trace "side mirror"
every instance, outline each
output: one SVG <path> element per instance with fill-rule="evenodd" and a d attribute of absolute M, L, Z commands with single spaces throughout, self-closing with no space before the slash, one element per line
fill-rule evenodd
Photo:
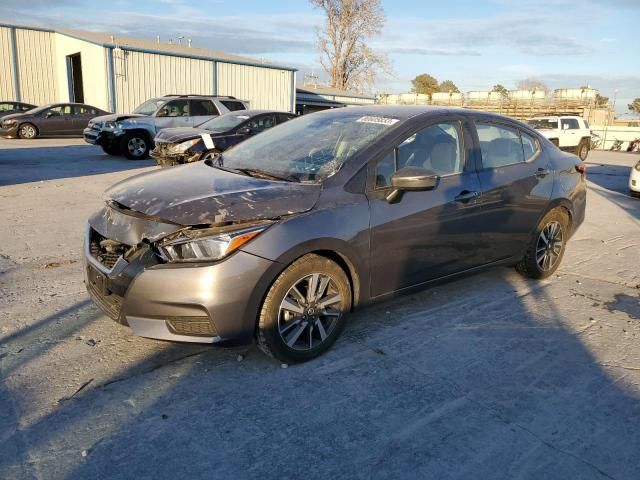
<path fill-rule="evenodd" d="M 428 169 L 413 167 L 406 167 L 395 172 L 391 178 L 391 185 L 392 189 L 386 198 L 389 203 L 396 203 L 400 198 L 403 191 L 426 191 L 435 189 L 439 181 L 439 176 L 433 171 Z"/>
<path fill-rule="evenodd" d="M 50 118 L 54 115 L 53 114 L 52 112 L 48 112 L 45 114 L 45 118 Z"/>
<path fill-rule="evenodd" d="M 252 132 L 251 128 L 247 127 L 242 127 L 237 130 L 237 133 L 243 135 L 247 135 L 251 133 Z"/>
<path fill-rule="evenodd" d="M 167 108 L 163 108 L 157 112 L 156 117 L 167 117 L 169 114 L 169 112 Z"/>

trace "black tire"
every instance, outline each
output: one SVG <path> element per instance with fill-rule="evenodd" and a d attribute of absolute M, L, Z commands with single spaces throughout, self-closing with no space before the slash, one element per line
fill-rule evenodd
<path fill-rule="evenodd" d="M 258 347 L 266 354 L 285 363 L 295 363 L 307 361 L 320 355 L 333 345 L 345 326 L 345 318 L 351 308 L 351 289 L 349 281 L 343 269 L 330 259 L 314 254 L 308 254 L 295 261 L 282 272 L 271 286 L 263 302 L 259 315 L 256 334 Z M 309 290 L 319 292 L 315 300 L 307 301 L 315 295 L 309 295 Z M 303 310 L 297 313 L 287 308 L 288 305 Z M 325 278 L 329 279 L 323 293 L 322 288 Z M 312 290 L 313 276 L 316 287 Z M 299 300 L 294 298 L 300 293 Z M 296 295 L 292 294 L 296 287 Z"/>
<path fill-rule="evenodd" d="M 569 236 L 569 217 L 565 210 L 559 207 L 552 210 L 545 215 L 536 228 L 531 238 L 525 254 L 523 258 L 516 266 L 517 271 L 525 276 L 536 279 L 543 279 L 548 277 L 553 274 L 561 263 Z M 550 226 L 556 224 L 560 229 L 560 244 L 556 241 L 545 244 L 543 233 L 545 237 L 549 236 L 549 230 Z M 544 259 L 540 263 L 540 256 L 550 254 L 551 262 L 549 263 Z M 545 252 L 540 251 L 544 248 Z"/>
<path fill-rule="evenodd" d="M 120 149 L 124 156 L 132 160 L 140 160 L 148 158 L 150 147 L 150 142 L 147 135 L 142 133 L 133 132 L 125 134 L 120 143 Z"/>
<path fill-rule="evenodd" d="M 102 150 L 109 155 L 116 156 L 120 155 L 121 151 L 119 145 L 102 145 Z"/>
<path fill-rule="evenodd" d="M 38 130 L 36 126 L 30 123 L 22 123 L 18 128 L 18 134 L 19 138 L 24 139 L 35 139 L 38 135 Z"/>
<path fill-rule="evenodd" d="M 589 143 L 587 140 L 583 139 L 584 140 L 581 140 L 577 147 L 576 152 L 577 156 L 582 160 L 580 161 L 585 161 L 588 155 L 589 151 Z"/>

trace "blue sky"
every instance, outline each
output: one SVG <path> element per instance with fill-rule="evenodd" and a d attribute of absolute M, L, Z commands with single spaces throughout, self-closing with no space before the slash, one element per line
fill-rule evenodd
<path fill-rule="evenodd" d="M 387 54 L 393 65 L 394 76 L 379 79 L 375 87 L 376 92 L 401 92 L 410 90 L 410 79 L 421 73 L 429 73 L 440 80 L 451 79 L 464 91 L 489 89 L 498 82 L 512 89 L 518 80 L 527 77 L 540 78 L 552 88 L 573 87 L 589 84 L 611 98 L 618 89 L 616 110 L 622 114 L 631 100 L 640 95 L 640 0 L 523 0 L 510 2 L 506 0 L 462 1 L 382 0 L 387 20 L 382 34 L 370 42 L 374 48 Z M 306 0 L 264 0 L 218 1 L 154 0 L 91 2 L 88 9 L 81 0 L 32 0 L 25 2 L 2 0 L 0 4 L 0 20 L 103 31 L 116 35 L 128 35 L 155 39 L 158 34 L 164 42 L 182 35 L 193 40 L 194 46 L 243 55 L 295 66 L 300 69 L 299 77 L 315 68 L 316 73 L 321 74 L 315 43 L 315 30 L 324 21 L 321 12 L 312 8 Z"/>

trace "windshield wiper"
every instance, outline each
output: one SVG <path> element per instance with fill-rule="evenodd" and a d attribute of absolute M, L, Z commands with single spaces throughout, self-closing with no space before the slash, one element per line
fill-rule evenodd
<path fill-rule="evenodd" d="M 269 179 L 279 181 L 296 182 L 298 181 L 295 177 L 291 176 L 281 176 L 257 169 L 247 168 L 242 168 L 235 170 L 237 171 L 253 177 Z"/>

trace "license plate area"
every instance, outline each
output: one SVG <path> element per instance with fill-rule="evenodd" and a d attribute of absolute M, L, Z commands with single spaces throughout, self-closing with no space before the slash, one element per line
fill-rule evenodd
<path fill-rule="evenodd" d="M 87 269 L 87 281 L 89 282 L 89 286 L 97 293 L 103 296 L 106 296 L 111 294 L 108 288 L 108 280 L 105 274 L 104 274 L 94 267 L 88 264 Z"/>

